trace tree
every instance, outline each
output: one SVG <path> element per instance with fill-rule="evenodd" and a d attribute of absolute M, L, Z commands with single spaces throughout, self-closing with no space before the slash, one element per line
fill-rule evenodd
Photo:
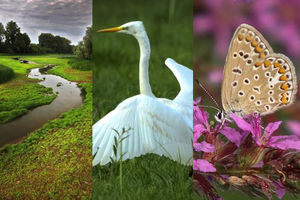
<path fill-rule="evenodd" d="M 0 23 L 0 52 L 5 52 L 5 47 L 4 43 L 5 37 L 5 31 L 4 27 L 2 23 Z"/>
<path fill-rule="evenodd" d="M 39 45 L 44 48 L 48 48 L 53 50 L 54 52 L 59 53 L 72 53 L 72 50 L 71 41 L 63 37 L 57 36 L 55 36 L 49 33 L 41 33 L 39 37 Z"/>
<path fill-rule="evenodd" d="M 26 53 L 30 51 L 30 45 L 31 41 L 29 37 L 26 33 L 20 33 L 16 36 L 14 52 L 19 53 Z"/>
<path fill-rule="evenodd" d="M 41 47 L 54 49 L 55 48 L 55 44 L 53 43 L 54 41 L 54 36 L 52 34 L 48 33 L 41 33 L 38 39 L 39 39 L 39 44 Z"/>
<path fill-rule="evenodd" d="M 18 35 L 19 33 L 20 35 L 20 29 L 16 23 L 17 22 L 11 21 L 7 23 L 5 33 L 5 44 L 9 51 L 14 52 L 14 51 L 16 48 L 16 39 Z"/>
<path fill-rule="evenodd" d="M 5 30 L 3 25 L 0 21 L 0 42 L 2 43 L 4 41 L 5 37 Z"/>
<path fill-rule="evenodd" d="M 84 37 L 83 36 L 83 40 L 79 42 L 77 46 L 73 48 L 73 52 L 77 57 L 87 59 L 91 59 L 92 57 L 92 29 L 91 27 L 87 27 L 86 33 Z"/>

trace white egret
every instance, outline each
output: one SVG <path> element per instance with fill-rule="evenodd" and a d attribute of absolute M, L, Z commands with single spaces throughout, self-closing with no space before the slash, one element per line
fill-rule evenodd
<path fill-rule="evenodd" d="M 123 160 L 129 159 L 143 155 L 147 153 L 154 153 L 160 155 L 164 155 L 176 161 L 186 165 L 191 165 L 193 152 L 192 149 L 192 121 L 193 75 L 192 70 L 183 66 L 168 58 L 165 63 L 178 80 L 181 89 L 178 95 L 172 100 L 161 98 L 156 98 L 152 92 L 149 81 L 148 70 L 150 54 L 150 43 L 142 22 L 138 21 L 133 21 L 114 28 L 100 30 L 97 32 L 118 32 L 132 35 L 137 39 L 140 49 L 139 74 L 139 80 L 140 94 L 129 98 L 120 103 L 116 108 L 93 125 L 93 156 L 94 154 L 93 165 L 99 164 L 104 165 L 111 161 L 111 158 L 116 159 L 113 149 L 114 139 L 117 135 L 115 131 L 122 132 L 122 129 L 131 129 L 125 134 L 129 136 L 122 141 L 122 145 L 119 147 L 118 152 L 122 147 Z"/>

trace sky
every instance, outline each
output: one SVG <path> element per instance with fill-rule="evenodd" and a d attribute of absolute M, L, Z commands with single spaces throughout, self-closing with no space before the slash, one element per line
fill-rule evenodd
<path fill-rule="evenodd" d="M 92 22 L 92 0 L 0 0 L 0 21 L 5 27 L 7 23 L 12 20 L 15 21 L 20 28 L 22 33 L 24 32 L 28 34 L 32 43 L 38 43 L 38 36 L 42 33 L 50 33 L 64 37 L 70 40 L 75 46 L 80 41 L 85 34 L 86 27 L 91 26 Z"/>

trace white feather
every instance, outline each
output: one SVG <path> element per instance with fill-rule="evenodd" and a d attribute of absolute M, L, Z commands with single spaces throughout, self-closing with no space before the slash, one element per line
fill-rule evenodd
<path fill-rule="evenodd" d="M 121 149 L 122 148 L 123 160 L 129 159 L 149 153 L 153 153 L 166 156 L 176 161 L 186 165 L 191 165 L 193 152 L 192 149 L 192 123 L 193 71 L 177 63 L 171 59 L 167 59 L 165 63 L 171 70 L 179 82 L 181 90 L 174 100 L 160 98 L 156 98 L 152 93 L 149 81 L 148 72 L 148 65 L 150 54 L 150 46 L 148 38 L 142 23 L 140 22 L 131 22 L 120 26 L 125 28 L 122 32 L 133 35 L 138 41 L 140 48 L 140 74 L 139 74 L 141 94 L 127 99 L 122 102 L 113 110 L 93 125 L 93 165 L 99 164 L 104 165 L 113 160 L 120 159 Z M 131 129 L 122 136 L 127 138 L 122 141 L 117 151 L 117 159 L 113 150 L 115 142 L 115 137 L 118 138 L 116 131 L 121 134 L 123 129 Z"/>

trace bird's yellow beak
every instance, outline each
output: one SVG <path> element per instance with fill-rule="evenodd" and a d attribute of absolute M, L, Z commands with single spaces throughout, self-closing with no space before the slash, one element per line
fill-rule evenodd
<path fill-rule="evenodd" d="M 113 28 L 103 29 L 96 31 L 100 33 L 111 32 L 117 32 L 122 30 L 124 28 L 122 27 L 115 27 Z"/>

